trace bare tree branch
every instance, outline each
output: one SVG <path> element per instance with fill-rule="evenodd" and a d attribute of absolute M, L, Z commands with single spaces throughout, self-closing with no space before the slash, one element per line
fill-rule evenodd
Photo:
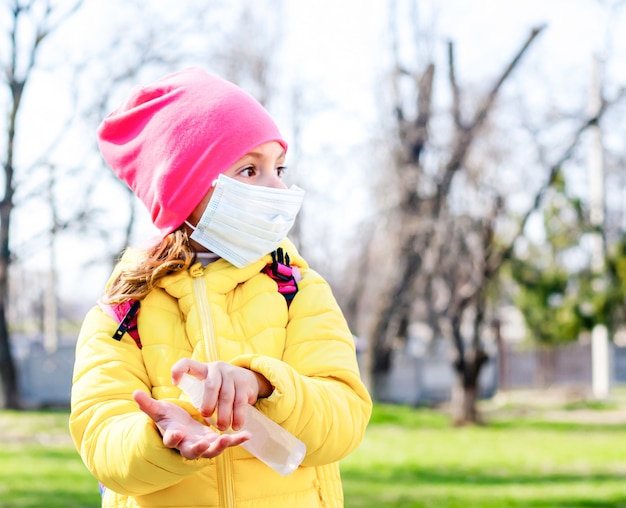
<path fill-rule="evenodd" d="M 454 47 L 454 43 L 450 40 L 448 43 L 448 65 L 449 73 L 448 71 L 450 85 L 452 93 L 452 113 L 455 125 L 457 129 L 463 129 L 460 107 L 460 92 L 456 77 Z"/>
<path fill-rule="evenodd" d="M 452 152 L 437 190 L 434 206 L 435 215 L 437 214 L 443 205 L 445 200 L 449 193 L 449 189 L 454 175 L 461 166 L 475 137 L 475 133 L 481 128 L 490 112 L 502 86 L 519 63 L 521 59 L 535 39 L 544 28 L 544 26 L 532 29 L 526 41 L 501 74 L 483 100 L 474 117 L 467 127 L 461 126 L 457 131 L 453 143 Z"/>

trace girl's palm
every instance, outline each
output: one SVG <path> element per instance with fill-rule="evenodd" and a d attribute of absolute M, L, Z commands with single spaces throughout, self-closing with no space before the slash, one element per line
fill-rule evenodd
<path fill-rule="evenodd" d="M 142 411 L 152 418 L 162 435 L 164 445 L 170 448 L 178 449 L 181 455 L 187 459 L 212 458 L 222 453 L 227 447 L 240 445 L 251 437 L 247 432 L 240 432 L 232 434 L 219 434 L 210 427 L 196 420 L 182 408 L 170 402 L 155 400 L 143 391 L 135 391 L 133 396 Z"/>

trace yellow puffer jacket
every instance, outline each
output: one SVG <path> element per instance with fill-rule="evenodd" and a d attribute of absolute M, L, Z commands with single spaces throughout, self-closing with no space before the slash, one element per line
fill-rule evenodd
<path fill-rule="evenodd" d="M 139 349 L 127 334 L 119 342 L 111 338 L 118 324 L 95 306 L 86 317 L 77 344 L 73 382 L 70 427 L 73 440 L 90 472 L 107 487 L 103 502 L 104 507 L 342 507 L 343 499 L 338 461 L 359 446 L 371 413 L 371 400 L 360 379 L 352 336 L 327 283 L 302 260 L 288 240 L 282 245 L 302 274 L 298 293 L 289 307 L 272 279 L 260 271 L 270 260 L 269 256 L 240 270 L 222 259 L 204 268 L 199 264 L 184 272 L 167 277 L 142 302 L 137 324 L 144 349 Z M 157 399 L 169 400 L 185 408 L 198 419 L 202 418 L 170 380 L 170 367 L 184 356 L 201 361 L 222 360 L 256 371 L 265 376 L 276 389 L 269 398 L 257 401 L 257 408 L 304 442 L 308 450 L 302 465 L 288 477 L 279 475 L 240 447 L 230 448 L 215 459 L 186 460 L 176 451 L 165 447 L 153 421 L 139 410 L 132 397 L 133 390 L 144 390 Z"/>

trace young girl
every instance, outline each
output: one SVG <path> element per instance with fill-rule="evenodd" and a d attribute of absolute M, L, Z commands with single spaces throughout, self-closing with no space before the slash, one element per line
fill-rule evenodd
<path fill-rule="evenodd" d="M 161 240 L 148 250 L 127 250 L 112 275 L 101 300 L 86 316 L 77 344 L 72 393 L 70 432 L 85 464 L 103 487 L 103 507 L 341 507 L 343 499 L 338 462 L 361 443 L 371 412 L 371 400 L 360 379 L 352 335 L 326 281 L 309 267 L 286 237 L 300 207 L 304 192 L 296 187 L 288 189 L 281 180 L 287 146 L 273 120 L 258 102 L 234 85 L 196 68 L 189 68 L 133 90 L 129 99 L 103 121 L 97 132 L 102 157 L 147 207 Z M 249 403 L 301 440 L 307 447 L 301 466 L 287 476 L 280 475 L 239 446 L 251 437 L 246 431 L 222 434 L 225 429 L 242 430 Z M 195 408 L 177 386 L 185 372 L 202 381 L 205 390 L 200 410 Z M 216 416 L 216 428 L 207 425 L 204 417 Z"/>

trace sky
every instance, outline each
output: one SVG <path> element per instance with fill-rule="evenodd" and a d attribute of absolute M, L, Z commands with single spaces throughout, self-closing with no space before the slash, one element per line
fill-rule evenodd
<path fill-rule="evenodd" d="M 369 177 L 368 164 L 377 164 L 366 152 L 369 136 L 380 120 L 379 114 L 381 82 L 389 64 L 388 25 L 384 23 L 391 1 L 371 0 L 309 0 L 285 3 L 282 13 L 269 12 L 268 30 L 279 26 L 283 42 L 282 67 L 277 70 L 285 80 L 297 79 L 314 113 L 307 118 L 300 146 L 293 147 L 294 153 L 306 154 L 309 160 L 298 166 L 308 172 L 310 201 L 327 200 L 328 206 L 319 212 L 324 221 L 346 222 L 368 213 L 370 194 L 359 185 Z M 625 12 L 610 13 L 605 2 L 589 0 L 440 0 L 418 4 L 424 32 L 433 31 L 431 51 L 441 55 L 449 38 L 456 43 L 458 77 L 465 84 L 481 83 L 494 78 L 527 37 L 532 27 L 547 24 L 540 40 L 527 55 L 529 66 L 537 73 L 544 74 L 557 94 L 556 100 L 569 101 L 584 92 L 593 55 L 599 55 L 609 62 L 604 71 L 612 83 L 626 83 L 626 35 Z M 38 135 L 20 138 L 18 154 L 22 163 L 29 164 L 43 146 L 52 143 L 70 105 L 68 97 L 69 78 L 60 65 L 36 77 L 21 121 Z M 88 0 L 84 9 L 72 19 L 66 32 L 47 51 L 59 61 L 92 50 L 106 34 L 121 24 L 130 26 L 143 20 L 125 20 L 124 2 Z M 96 299 L 108 270 L 91 267 L 87 279 L 84 270 L 63 270 L 61 293 L 87 301 Z M 83 132 L 71 138 L 66 153 L 80 163 L 93 148 L 93 140 Z M 16 243 L 27 240 L 33 234 L 33 209 L 16 215 Z M 170 13 L 174 18 L 188 3 L 165 0 L 152 0 L 149 8 Z M 63 267 L 76 265 L 79 261 L 66 262 L 70 252 L 80 257 L 85 246 L 62 246 Z M 110 199 L 116 188 L 103 180 L 100 199 Z M 547 90 L 536 90 L 537 102 L 556 99 Z M 288 111 L 276 110 L 278 122 L 289 127 Z M 46 255 L 34 253 L 32 263 L 46 266 Z M 407 15 L 407 2 L 397 1 L 400 15 Z M 144 214 L 145 238 L 153 234 Z M 415 56 L 402 53 L 408 66 Z M 250 34 L 250 43 L 254 44 L 254 34 Z M 45 215 L 43 207 L 36 212 Z"/>

